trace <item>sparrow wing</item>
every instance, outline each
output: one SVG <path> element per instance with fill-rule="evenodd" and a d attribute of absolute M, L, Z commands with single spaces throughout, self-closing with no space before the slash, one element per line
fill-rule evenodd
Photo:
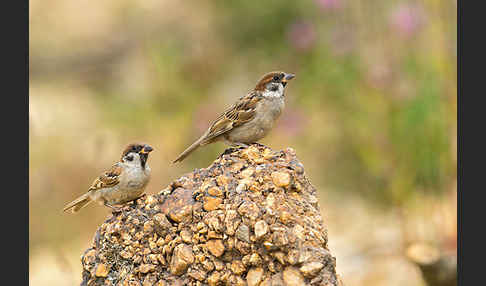
<path fill-rule="evenodd" d="M 259 91 L 253 91 L 248 94 L 242 97 L 233 105 L 229 108 L 215 120 L 209 128 L 204 140 L 205 141 L 200 142 L 203 144 L 220 135 L 229 131 L 234 128 L 239 126 L 253 119 L 255 115 L 256 111 L 256 107 L 258 103 L 262 98 Z"/>
<path fill-rule="evenodd" d="M 90 191 L 92 190 L 96 190 L 117 185 L 119 182 L 119 178 L 121 174 L 123 169 L 121 165 L 118 163 L 116 163 L 108 170 L 104 172 L 97 178 L 94 181 L 89 189 Z"/>

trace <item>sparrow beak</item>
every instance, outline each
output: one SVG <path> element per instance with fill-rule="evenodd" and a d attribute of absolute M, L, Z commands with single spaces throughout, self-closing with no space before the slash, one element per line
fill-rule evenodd
<path fill-rule="evenodd" d="M 153 152 L 153 148 L 151 146 L 147 145 L 146 144 L 140 152 L 142 154 L 147 154 L 151 152 L 152 150 Z"/>
<path fill-rule="evenodd" d="M 292 74 L 288 73 L 290 74 L 285 74 L 284 78 L 280 81 L 282 82 L 284 86 L 288 83 L 287 82 L 294 78 L 295 76 L 296 75 Z"/>

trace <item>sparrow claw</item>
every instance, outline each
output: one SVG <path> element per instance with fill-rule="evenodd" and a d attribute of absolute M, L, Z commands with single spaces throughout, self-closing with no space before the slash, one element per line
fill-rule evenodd
<path fill-rule="evenodd" d="M 115 207 L 105 202 L 104 205 L 112 209 L 112 213 L 114 214 L 123 212 L 123 207 Z"/>

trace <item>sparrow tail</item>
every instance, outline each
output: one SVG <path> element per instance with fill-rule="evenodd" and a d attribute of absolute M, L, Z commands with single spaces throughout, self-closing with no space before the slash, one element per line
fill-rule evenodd
<path fill-rule="evenodd" d="M 72 213 L 76 213 L 77 212 L 91 202 L 91 200 L 87 193 L 86 193 L 70 203 L 65 206 L 63 210 L 65 212 L 69 210 L 70 209 L 72 209 Z"/>
<path fill-rule="evenodd" d="M 205 138 L 205 136 L 203 136 L 196 141 L 184 151 L 171 163 L 175 163 L 180 162 L 183 160 L 191 153 L 195 150 L 202 145 L 206 145 L 201 143 Z"/>

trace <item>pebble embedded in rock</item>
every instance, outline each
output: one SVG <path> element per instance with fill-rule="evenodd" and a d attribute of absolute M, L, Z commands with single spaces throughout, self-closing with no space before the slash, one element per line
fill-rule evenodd
<path fill-rule="evenodd" d="M 234 274 L 239 275 L 243 273 L 246 269 L 243 263 L 239 260 L 236 260 L 231 263 L 231 269 Z"/>
<path fill-rule="evenodd" d="M 105 264 L 101 263 L 102 264 L 98 264 L 95 275 L 98 277 L 107 277 L 108 273 L 109 273 L 109 269 Z"/>
<path fill-rule="evenodd" d="M 306 277 L 310 278 L 316 276 L 318 273 L 324 266 L 322 263 L 318 262 L 309 262 L 300 267 L 300 270 L 302 274 Z"/>
<path fill-rule="evenodd" d="M 254 226 L 254 230 L 256 239 L 259 239 L 263 237 L 268 231 L 268 225 L 265 221 L 261 220 L 257 222 L 256 222 Z"/>
<path fill-rule="evenodd" d="M 248 226 L 244 224 L 241 224 L 238 228 L 236 232 L 236 237 L 239 239 L 248 243 L 250 242 L 250 235 Z"/>
<path fill-rule="evenodd" d="M 259 285 L 260 281 L 262 280 L 264 271 L 262 268 L 258 267 L 259 268 L 252 268 L 248 271 L 246 279 L 248 286 L 255 286 Z"/>
<path fill-rule="evenodd" d="M 172 257 L 170 265 L 170 270 L 172 274 L 176 275 L 180 275 L 185 272 L 185 271 L 189 265 L 190 264 L 194 262 L 194 257 L 192 252 L 192 248 L 188 245 L 184 244 L 180 244 L 175 247 Z"/>
<path fill-rule="evenodd" d="M 224 252 L 225 248 L 221 239 L 211 239 L 206 242 L 206 246 L 210 253 L 217 257 L 220 257 Z"/>
<path fill-rule="evenodd" d="M 294 267 L 290 266 L 283 271 L 283 279 L 285 283 L 286 286 L 297 286 L 306 285 L 305 281 L 298 269 Z"/>
<path fill-rule="evenodd" d="M 207 196 L 205 197 L 204 198 L 204 203 L 203 208 L 207 211 L 209 211 L 216 210 L 223 201 L 223 199 L 219 197 L 215 197 Z"/>
<path fill-rule="evenodd" d="M 284 188 L 289 186 L 291 181 L 291 178 L 289 174 L 285 172 L 273 172 L 271 175 L 273 182 L 277 187 L 284 187 Z"/>

